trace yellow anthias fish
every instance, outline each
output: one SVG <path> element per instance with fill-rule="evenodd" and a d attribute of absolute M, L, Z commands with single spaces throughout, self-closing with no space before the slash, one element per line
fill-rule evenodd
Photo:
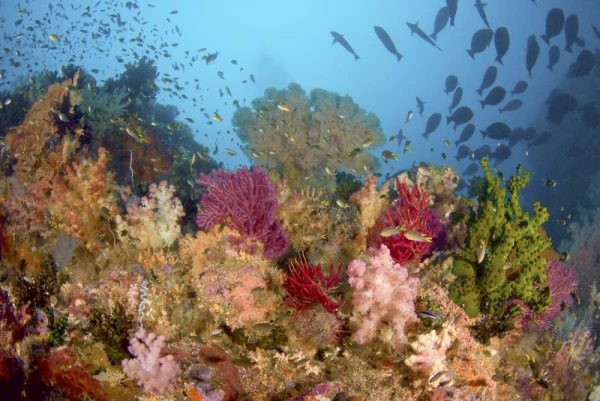
<path fill-rule="evenodd" d="M 278 109 L 285 112 L 291 112 L 291 110 L 289 106 L 284 103 L 278 103 L 277 106 Z"/>
<path fill-rule="evenodd" d="M 486 244 L 484 240 L 480 240 L 480 245 L 477 252 L 477 263 L 480 264 L 482 263 L 485 258 L 486 254 L 487 248 Z"/>
<path fill-rule="evenodd" d="M 212 119 L 217 122 L 222 122 L 222 117 L 216 112 L 214 112 L 212 116 Z"/>
<path fill-rule="evenodd" d="M 383 237 L 389 237 L 397 235 L 403 232 L 402 228 L 398 226 L 396 227 L 389 227 L 384 229 L 380 234 Z"/>
<path fill-rule="evenodd" d="M 429 243 L 432 242 L 432 238 L 418 231 L 412 230 L 407 230 L 403 232 L 403 234 L 408 240 L 416 242 L 425 242 Z"/>

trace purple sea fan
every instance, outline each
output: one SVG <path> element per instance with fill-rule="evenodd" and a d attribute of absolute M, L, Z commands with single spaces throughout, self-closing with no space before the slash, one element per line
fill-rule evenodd
<path fill-rule="evenodd" d="M 559 317 L 565 307 L 573 304 L 573 295 L 577 289 L 577 283 L 573 270 L 567 267 L 560 261 L 550 261 L 547 266 L 547 280 L 546 284 L 549 289 L 550 295 L 550 303 L 546 310 L 540 313 L 536 313 L 533 311 L 522 302 L 516 302 L 522 309 L 521 321 L 522 325 L 525 330 L 542 332 L 551 326 L 552 321 Z"/>
<path fill-rule="evenodd" d="M 228 226 L 236 230 L 247 239 L 261 241 L 264 246 L 264 254 L 266 258 L 271 259 L 281 256 L 286 250 L 288 246 L 288 241 L 280 224 L 276 219 L 275 214 L 277 203 L 275 190 L 267 173 L 255 166 L 250 170 L 244 167 L 233 172 L 228 172 L 221 170 L 214 171 L 209 174 L 201 174 L 197 180 L 198 184 L 205 186 L 207 190 L 202 198 L 196 220 L 198 226 L 207 230 L 217 224 L 226 222 Z"/>

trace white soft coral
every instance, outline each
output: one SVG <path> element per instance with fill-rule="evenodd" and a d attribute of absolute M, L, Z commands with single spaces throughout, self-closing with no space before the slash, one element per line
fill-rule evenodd
<path fill-rule="evenodd" d="M 382 328 L 382 339 L 390 343 L 397 352 L 401 352 L 407 342 L 405 331 L 408 325 L 419 321 L 415 310 L 415 301 L 420 280 L 409 276 L 407 269 L 393 261 L 388 249 L 384 244 L 378 249 L 373 248 L 369 250 L 369 259 L 368 264 L 358 259 L 351 262 L 347 270 L 350 284 L 354 290 L 352 304 L 355 312 L 359 315 L 360 327 L 352 336 L 352 340 L 364 345 L 374 339 L 378 329 Z"/>
<path fill-rule="evenodd" d="M 410 344 L 415 353 L 407 358 L 405 362 L 413 371 L 421 373 L 428 376 L 433 375 L 446 370 L 446 353 L 453 343 L 456 338 L 456 331 L 450 326 L 445 323 L 438 333 L 434 330 L 424 334 L 419 335 L 415 341 Z"/>
<path fill-rule="evenodd" d="M 165 340 L 164 336 L 158 336 L 153 333 L 148 333 L 141 327 L 130 341 L 128 350 L 135 358 L 122 361 L 122 369 L 129 378 L 133 380 L 146 392 L 159 395 L 173 390 L 172 380 L 180 373 L 180 368 L 172 355 L 168 355 L 160 356 L 165 344 Z"/>

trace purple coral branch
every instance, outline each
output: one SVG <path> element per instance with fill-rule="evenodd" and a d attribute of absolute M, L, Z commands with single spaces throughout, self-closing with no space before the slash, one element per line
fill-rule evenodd
<path fill-rule="evenodd" d="M 221 170 L 214 171 L 209 174 L 201 174 L 197 180 L 198 184 L 205 186 L 207 190 L 202 198 L 196 221 L 198 226 L 207 230 L 220 223 L 225 223 L 246 237 L 257 240 L 263 243 L 265 257 L 270 259 L 280 257 L 287 250 L 288 242 L 281 226 L 274 215 L 277 207 L 276 192 L 267 173 L 255 166 L 250 170 L 244 167 L 233 172 L 228 172 Z"/>

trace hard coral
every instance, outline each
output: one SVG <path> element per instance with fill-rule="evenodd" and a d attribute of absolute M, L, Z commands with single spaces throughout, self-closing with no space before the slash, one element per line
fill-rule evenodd
<path fill-rule="evenodd" d="M 394 262 L 388 248 L 382 244 L 379 249 L 371 248 L 369 254 L 368 263 L 358 259 L 352 261 L 348 267 L 349 283 L 354 290 L 352 301 L 352 305 L 360 320 L 360 327 L 352 336 L 352 340 L 362 344 L 370 342 L 375 336 L 380 328 L 385 330 L 383 338 L 390 343 L 397 352 L 401 352 L 407 342 L 406 327 L 419 321 L 415 311 L 415 304 L 419 283 L 419 279 L 409 276 L 406 268 Z"/>
<path fill-rule="evenodd" d="M 443 233 L 443 228 L 439 220 L 430 208 L 428 192 L 415 185 L 410 190 L 407 185 L 397 180 L 396 185 L 399 196 L 384 214 L 380 216 L 369 234 L 369 245 L 378 246 L 385 244 L 394 260 L 401 265 L 414 261 L 418 263 L 432 252 L 436 239 Z M 432 239 L 424 241 L 417 241 L 407 238 L 403 232 L 408 231 L 417 232 Z M 399 226 L 402 232 L 389 236 L 381 236 L 382 232 L 387 228 L 394 228 Z"/>
<path fill-rule="evenodd" d="M 291 263 L 290 271 L 286 276 L 283 286 L 289 296 L 288 304 L 297 311 L 301 311 L 312 305 L 317 303 L 322 305 L 329 313 L 334 313 L 340 305 L 339 301 L 337 302 L 331 299 L 330 293 L 337 285 L 341 279 L 341 266 L 337 269 L 331 264 L 328 276 L 324 275 L 320 264 L 314 265 L 309 264 L 304 257 Z"/>
<path fill-rule="evenodd" d="M 196 183 L 207 187 L 207 191 L 202 198 L 196 221 L 198 226 L 204 229 L 209 229 L 218 223 L 225 223 L 236 230 L 249 241 L 259 241 L 263 243 L 265 257 L 272 259 L 281 256 L 286 250 L 288 246 L 287 238 L 275 216 L 277 205 L 276 194 L 268 174 L 256 166 L 251 170 L 244 167 L 231 173 L 220 170 L 214 171 L 209 175 L 201 174 Z"/>

